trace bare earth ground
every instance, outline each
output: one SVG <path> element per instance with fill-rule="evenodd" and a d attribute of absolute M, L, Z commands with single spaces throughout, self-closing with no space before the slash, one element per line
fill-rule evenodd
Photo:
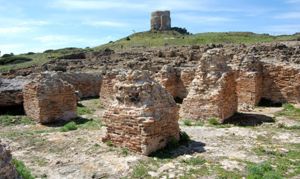
<path fill-rule="evenodd" d="M 116 148 L 102 142 L 101 139 L 105 134 L 105 127 L 98 121 L 103 113 L 104 109 L 100 108 L 96 99 L 80 102 L 90 110 L 81 116 L 87 119 L 92 119 L 96 122 L 77 125 L 79 129 L 67 132 L 60 132 L 61 126 L 44 126 L 36 124 L 24 125 L 0 126 L 0 137 L 2 141 L 10 146 L 13 156 L 19 160 L 22 160 L 31 171 L 33 175 L 39 178 L 48 178 L 52 179 L 65 178 L 167 178 L 241 178 L 247 175 L 246 169 L 248 164 L 268 161 L 277 168 L 284 170 L 285 178 L 300 178 L 300 128 L 288 128 L 300 125 L 300 119 L 288 119 L 287 117 L 277 116 L 275 122 L 252 126 L 248 124 L 244 127 L 231 125 L 214 125 L 206 124 L 199 126 L 185 126 L 181 120 L 181 129 L 189 135 L 192 141 L 185 145 L 174 150 L 149 157 L 142 156 L 128 151 L 127 149 Z M 269 119 L 273 118 L 275 113 L 283 108 L 267 108 L 259 107 L 252 112 L 245 116 L 241 115 L 239 118 L 241 121 L 254 118 L 253 124 L 263 117 Z"/>

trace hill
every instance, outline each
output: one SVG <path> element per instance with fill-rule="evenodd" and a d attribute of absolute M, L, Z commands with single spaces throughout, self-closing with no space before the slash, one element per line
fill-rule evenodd
<path fill-rule="evenodd" d="M 208 44 L 212 43 L 219 44 L 251 44 L 267 42 L 274 42 L 287 41 L 300 40 L 300 34 L 290 35 L 273 36 L 266 34 L 257 34 L 250 32 L 227 32 L 205 33 L 201 33 L 190 35 L 180 33 L 176 31 L 167 31 L 163 32 L 142 32 L 133 34 L 127 37 L 121 39 L 114 42 L 110 42 L 106 44 L 92 48 L 87 48 L 83 49 L 79 48 L 67 48 L 55 50 L 47 50 L 42 53 L 34 53 L 30 52 L 26 54 L 17 55 L 13 58 L 9 57 L 4 57 L 0 58 L 0 72 L 5 72 L 11 70 L 29 67 L 34 66 L 40 66 L 49 61 L 52 60 L 75 56 L 84 53 L 95 51 L 99 51 L 108 48 L 115 50 L 125 49 L 124 50 L 136 47 L 145 47 L 147 48 L 152 47 L 171 46 L 194 45 Z"/>

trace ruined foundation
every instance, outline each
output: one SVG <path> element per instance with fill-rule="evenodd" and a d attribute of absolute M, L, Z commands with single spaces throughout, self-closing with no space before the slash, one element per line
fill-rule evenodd
<path fill-rule="evenodd" d="M 236 88 L 235 75 L 233 71 L 227 66 L 226 61 L 228 58 L 224 53 L 223 49 L 213 49 L 204 54 L 200 61 L 200 64 L 197 70 L 195 78 L 192 83 L 190 87 L 190 91 L 188 95 L 184 100 L 182 105 L 180 114 L 182 119 L 205 120 L 212 118 L 218 118 L 221 122 L 226 119 L 232 116 L 237 110 L 237 101 Z"/>
<path fill-rule="evenodd" d="M 24 108 L 27 115 L 31 118 L 42 124 L 55 122 L 59 120 L 67 121 L 71 119 L 76 117 L 77 101 L 74 87 L 68 83 L 54 76 L 54 74 L 45 73 L 40 75 L 33 81 L 25 86 L 23 91 L 24 99 Z"/>
<path fill-rule="evenodd" d="M 252 56 L 247 56 L 242 60 L 239 71 L 237 73 L 237 86 L 238 106 L 239 110 L 243 111 L 247 111 L 251 110 L 257 105 L 258 105 L 261 99 L 262 93 L 263 80 L 262 71 L 262 65 L 261 63 L 256 57 Z"/>
<path fill-rule="evenodd" d="M 107 141 L 111 141 L 114 145 L 127 148 L 133 151 L 138 152 L 144 155 L 148 155 L 157 150 L 162 148 L 167 144 L 169 140 L 179 140 L 178 107 L 170 94 L 156 82 L 152 80 L 147 72 L 135 71 L 133 72 L 129 72 L 127 76 L 119 76 L 118 81 L 114 87 L 116 94 L 115 99 L 113 103 L 105 114 L 103 118 L 107 126 L 107 132 L 106 137 L 102 140 Z"/>
<path fill-rule="evenodd" d="M 263 92 L 262 97 L 271 101 L 275 103 L 293 103 L 295 104 L 300 103 L 300 66 L 295 64 L 291 65 L 283 63 L 273 63 L 270 61 L 264 61 L 263 64 Z"/>
<path fill-rule="evenodd" d="M 3 179 L 19 179 L 21 178 L 18 174 L 13 164 L 12 163 L 12 156 L 9 150 L 7 150 L 3 144 L 2 145 L 0 140 L 0 178 Z"/>
<path fill-rule="evenodd" d="M 102 83 L 99 96 L 100 96 L 100 101 L 101 105 L 105 108 L 108 108 L 111 103 L 113 102 L 114 98 L 114 92 L 113 88 L 116 82 L 116 76 L 120 73 L 117 71 L 113 71 L 109 73 L 108 73 L 105 75 L 103 77 Z"/>

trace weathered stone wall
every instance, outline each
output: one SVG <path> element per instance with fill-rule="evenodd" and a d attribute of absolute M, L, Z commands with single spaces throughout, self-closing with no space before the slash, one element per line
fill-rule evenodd
<path fill-rule="evenodd" d="M 187 95 L 188 92 L 187 87 L 181 79 L 181 73 L 180 69 L 176 68 L 173 67 L 169 65 L 165 65 L 158 74 L 157 74 L 155 78 L 175 99 L 184 99 Z M 188 83 L 186 79 L 186 84 Z"/>
<path fill-rule="evenodd" d="M 75 90 L 79 92 L 79 96 L 80 98 L 99 97 L 100 90 L 102 81 L 102 78 L 101 74 L 91 73 L 84 73 L 80 72 L 72 73 L 66 73 L 61 72 L 57 73 L 58 77 L 74 86 Z"/>
<path fill-rule="evenodd" d="M 39 75 L 35 80 L 25 86 L 23 90 L 24 100 L 24 108 L 27 115 L 38 122 L 43 123 L 49 123 L 54 122 L 58 120 L 69 120 L 76 117 L 77 101 L 74 87 L 70 84 L 62 80 L 53 74 L 48 73 L 44 73 Z"/>
<path fill-rule="evenodd" d="M 170 11 L 156 11 L 151 13 L 151 30 L 170 30 L 171 28 L 171 22 Z"/>
<path fill-rule="evenodd" d="M 23 101 L 23 97 L 22 90 L 25 85 L 25 84 L 29 83 L 29 80 L 26 78 L 18 77 L 14 79 L 6 79 L 0 78 L 0 107 L 15 106 L 17 106 L 22 105 Z"/>
<path fill-rule="evenodd" d="M 125 147 L 131 150 L 147 155 L 165 146 L 169 140 L 174 139 L 179 140 L 178 110 L 179 109 L 171 95 L 155 81 L 151 79 L 149 74 L 144 71 L 135 71 L 133 72 L 129 72 L 127 76 L 118 76 L 118 81 L 114 87 L 116 94 L 114 102 L 105 114 L 103 118 L 107 126 L 107 135 L 103 140 L 112 142 L 118 146 Z"/>
<path fill-rule="evenodd" d="M 241 62 L 239 70 L 237 72 L 237 86 L 238 106 L 239 110 L 243 111 L 252 110 L 260 101 L 262 94 L 262 86 L 263 82 L 262 69 L 262 65 L 258 58 L 257 58 L 253 56 L 246 56 Z"/>
<path fill-rule="evenodd" d="M 197 70 L 195 78 L 192 82 L 188 96 L 184 100 L 181 106 L 180 114 L 182 118 L 188 119 L 201 120 L 205 120 L 214 117 L 218 118 L 222 121 L 232 116 L 237 110 L 237 101 L 236 88 L 235 75 L 233 71 L 227 66 L 227 62 L 228 58 L 225 54 L 223 49 L 213 49 L 204 54 L 200 61 L 200 64 Z"/>
<path fill-rule="evenodd" d="M 279 63 L 275 63 L 269 60 L 263 62 L 263 92 L 262 97 L 276 103 L 300 103 L 300 66 L 295 64 Z"/>
<path fill-rule="evenodd" d="M 0 178 L 3 179 L 20 179 L 20 177 L 17 172 L 13 164 L 12 163 L 12 156 L 9 150 L 7 150 L 3 144 L 2 145 L 0 140 Z"/>
<path fill-rule="evenodd" d="M 119 73 L 119 71 L 112 71 L 103 76 L 102 84 L 101 87 L 99 97 L 100 95 L 100 101 L 101 105 L 105 108 L 108 108 L 109 106 L 113 102 L 115 93 L 114 92 L 113 88 L 116 82 L 117 82 L 116 78 Z"/>

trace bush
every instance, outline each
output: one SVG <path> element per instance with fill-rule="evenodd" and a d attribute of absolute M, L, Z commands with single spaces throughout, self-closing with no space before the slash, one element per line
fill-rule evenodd
<path fill-rule="evenodd" d="M 76 129 L 78 128 L 76 123 L 72 121 L 73 122 L 70 122 L 66 124 L 61 128 L 61 132 L 66 132 L 74 130 L 78 130 Z"/>
<path fill-rule="evenodd" d="M 55 51 L 51 49 L 50 49 L 48 50 L 46 50 L 42 53 L 51 53 Z"/>
<path fill-rule="evenodd" d="M 0 65 L 14 64 L 21 63 L 29 61 L 33 61 L 32 60 L 31 58 L 23 57 L 11 56 L 9 57 L 2 57 L 0 60 Z"/>
<path fill-rule="evenodd" d="M 186 28 L 177 27 L 173 27 L 170 29 L 184 35 L 189 35 L 192 34 L 188 32 Z"/>
<path fill-rule="evenodd" d="M 34 55 L 36 53 L 32 52 L 28 52 L 27 55 Z"/>
<path fill-rule="evenodd" d="M 126 37 L 126 40 L 129 41 L 131 40 L 130 37 Z"/>
<path fill-rule="evenodd" d="M 8 54 L 5 54 L 1 57 L 4 58 L 11 57 L 15 55 L 12 53 Z"/>
<path fill-rule="evenodd" d="M 22 178 L 27 179 L 34 179 L 34 178 L 30 171 L 25 165 L 23 162 L 16 159 L 13 159 L 12 162 L 16 169 L 18 173 Z"/>

